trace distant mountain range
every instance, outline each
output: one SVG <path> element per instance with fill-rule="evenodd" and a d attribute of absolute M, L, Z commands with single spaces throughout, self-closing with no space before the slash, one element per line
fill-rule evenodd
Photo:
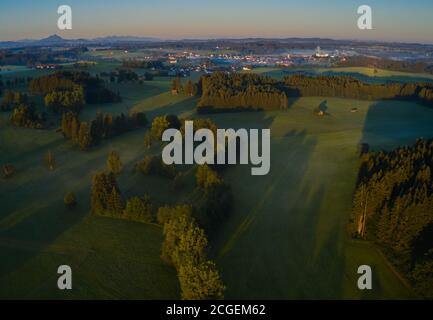
<path fill-rule="evenodd" d="M 41 39 L 27 39 L 15 41 L 6 41 L 0 42 L 0 48 L 10 48 L 28 46 L 51 46 L 74 45 L 99 45 L 120 43 L 124 42 L 128 43 L 135 42 L 155 42 L 162 41 L 161 39 L 149 37 L 123 36 L 114 36 L 100 37 L 92 39 L 67 39 L 63 38 L 58 35 L 52 35 L 48 37 Z"/>
<path fill-rule="evenodd" d="M 307 44 L 311 44 L 320 45 L 324 44 L 331 45 L 358 45 L 366 43 L 370 44 L 397 45 L 426 46 L 430 47 L 433 46 L 428 44 L 408 43 L 403 43 L 375 41 L 347 40 L 342 40 L 323 38 L 299 38 L 295 37 L 287 38 L 241 38 L 197 39 L 170 40 L 166 40 L 150 37 L 126 36 L 112 36 L 100 37 L 92 39 L 65 39 L 56 34 L 42 39 L 28 39 L 13 41 L 0 41 L 0 48 L 15 48 L 36 46 L 40 47 L 47 46 L 87 46 L 96 45 L 100 46 L 109 45 L 113 45 L 125 43 L 141 43 L 164 42 L 186 42 L 190 43 L 205 42 L 224 42 L 228 43 L 233 42 L 241 42 L 246 43 L 260 41 L 273 41 L 300 45 Z"/>

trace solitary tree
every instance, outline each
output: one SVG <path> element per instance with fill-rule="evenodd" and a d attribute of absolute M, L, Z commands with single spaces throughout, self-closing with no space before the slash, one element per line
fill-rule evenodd
<path fill-rule="evenodd" d="M 77 204 L 75 196 L 72 192 L 69 192 L 65 194 L 64 198 L 64 202 L 66 206 L 70 208 L 74 208 L 76 205 Z"/>
<path fill-rule="evenodd" d="M 6 164 L 2 166 L 3 176 L 6 180 L 6 178 L 10 178 L 15 172 L 16 170 L 14 166 L 10 164 Z"/>
<path fill-rule="evenodd" d="M 87 150 L 92 144 L 92 138 L 89 124 L 86 122 L 82 122 L 78 133 L 78 141 L 79 145 L 82 150 Z"/>
<path fill-rule="evenodd" d="M 51 151 L 50 151 L 46 154 L 45 158 L 45 162 L 49 170 L 54 170 L 55 166 L 55 159 Z"/>
<path fill-rule="evenodd" d="M 122 169 L 122 164 L 120 160 L 120 158 L 117 152 L 115 151 L 111 151 L 107 160 L 107 163 L 108 171 L 113 173 L 116 174 L 117 174 L 121 173 Z"/>

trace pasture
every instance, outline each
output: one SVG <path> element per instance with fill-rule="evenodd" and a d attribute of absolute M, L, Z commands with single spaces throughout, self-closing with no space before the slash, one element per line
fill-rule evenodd
<path fill-rule="evenodd" d="M 360 142 L 368 142 L 373 149 L 389 148 L 411 143 L 418 137 L 433 138 L 433 110 L 410 102 L 382 101 L 378 102 L 312 97 L 291 100 L 289 109 L 284 111 L 219 114 L 208 116 L 222 128 L 271 128 L 271 172 L 266 176 L 250 176 L 250 166 L 239 165 L 228 168 L 224 177 L 233 187 L 235 208 L 211 240 L 211 255 L 216 261 L 227 288 L 226 298 L 412 298 L 413 294 L 374 245 L 350 239 L 346 231 L 358 165 L 357 147 Z M 44 131 L 11 127 L 8 123 L 8 113 L 0 113 L 0 164 L 11 163 L 17 167 L 17 174 L 10 179 L 0 181 L 0 297 L 7 298 L 179 298 L 179 290 L 175 271 L 160 261 L 159 252 L 162 239 L 161 227 L 93 216 L 89 212 L 91 175 L 104 169 L 108 153 L 112 150 L 118 151 L 125 168 L 118 180 L 121 190 L 127 197 L 149 193 L 156 205 L 186 201 L 193 190 L 193 185 L 175 193 L 169 180 L 132 174 L 133 165 L 148 152 L 143 145 L 144 130 L 133 131 L 107 141 L 87 152 L 80 151 L 52 129 Z M 117 113 L 143 110 L 150 119 L 158 115 L 171 113 L 186 117 L 195 117 L 196 98 L 171 95 L 169 78 L 157 78 L 143 84 L 108 84 L 119 91 L 124 99 L 118 104 L 87 106 L 82 115 L 84 119 L 92 119 L 97 111 Z M 57 266 L 68 263 L 73 269 L 74 289 L 67 293 L 56 290 Z M 357 267 L 362 264 L 372 265 L 374 272 L 374 290 L 367 293 L 357 290 Z M 70 211 L 63 205 L 63 194 L 71 190 L 77 195 L 78 207 Z M 43 165 L 43 157 L 50 150 L 54 155 L 58 166 L 51 172 Z M 325 100 L 329 115 L 320 117 L 312 111 Z M 359 110 L 355 113 L 349 112 L 354 106 Z"/>

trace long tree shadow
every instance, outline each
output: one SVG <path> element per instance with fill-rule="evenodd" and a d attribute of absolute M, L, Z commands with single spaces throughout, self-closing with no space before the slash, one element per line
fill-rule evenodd
<path fill-rule="evenodd" d="M 387 149 L 407 144 L 412 144 L 419 137 L 429 138 L 433 137 L 433 130 L 431 124 L 433 120 L 433 109 L 413 102 L 389 100 L 375 102 L 370 106 L 366 115 L 362 132 L 362 137 L 360 143 L 368 143 L 373 150 L 386 148 Z"/>
<path fill-rule="evenodd" d="M 412 145 L 419 138 L 424 138 L 429 139 L 433 138 L 433 109 L 417 103 L 405 101 L 388 100 L 375 102 L 371 104 L 366 115 L 361 138 L 358 143 L 369 146 L 370 151 L 391 150 L 398 147 L 406 145 Z M 399 285 L 401 287 L 408 288 L 399 278 L 390 267 L 381 263 L 373 267 L 375 272 L 374 277 L 376 277 L 375 283 L 374 294 L 378 297 L 382 299 L 384 294 L 390 295 L 390 292 L 385 292 L 385 287 L 380 283 L 380 279 L 383 279 L 381 272 L 390 275 L 388 279 L 387 288 Z M 371 298 L 373 294 L 363 293 L 363 298 Z M 376 255 L 372 247 L 371 257 Z M 409 294 L 409 289 L 405 294 Z"/>
<path fill-rule="evenodd" d="M 227 298 L 288 298 L 311 297 L 312 291 L 308 283 L 312 273 L 320 273 L 321 270 L 309 269 L 316 244 L 318 218 L 324 193 L 322 187 L 303 182 L 309 166 L 310 157 L 316 143 L 316 139 L 301 131 L 290 131 L 285 136 L 272 140 L 271 172 L 265 177 L 251 177 L 246 170 L 236 168 L 230 169 L 227 178 L 232 184 L 235 198 L 235 210 L 225 223 L 224 230 L 214 241 L 214 253 L 221 268 L 222 275 L 228 286 Z"/>

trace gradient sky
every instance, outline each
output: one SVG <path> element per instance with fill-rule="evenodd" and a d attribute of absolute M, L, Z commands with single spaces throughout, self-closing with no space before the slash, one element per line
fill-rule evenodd
<path fill-rule="evenodd" d="M 111 35 L 149 36 L 167 39 L 233 37 L 326 37 L 340 39 L 378 40 L 393 41 L 433 43 L 433 0 L 427 0 L 296 0 L 176 0 L 47 0 L 0 0 L 0 40 L 14 40 L 28 38 L 40 38 L 55 34 L 68 38 L 89 38 Z M 73 29 L 65 31 L 57 30 L 57 7 L 63 4 L 71 5 L 73 16 Z M 357 25 L 357 7 L 364 4 L 370 5 L 373 10 L 373 30 L 358 30 Z"/>

